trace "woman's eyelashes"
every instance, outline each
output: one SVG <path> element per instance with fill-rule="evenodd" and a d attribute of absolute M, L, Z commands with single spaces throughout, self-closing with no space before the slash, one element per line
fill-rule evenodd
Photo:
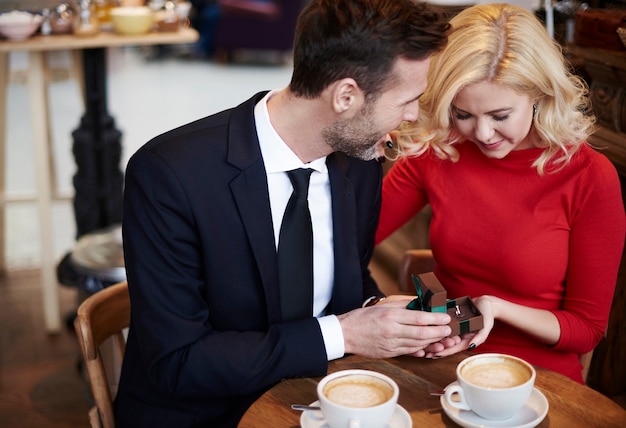
<path fill-rule="evenodd" d="M 471 114 L 455 110 L 455 118 L 458 120 L 466 120 L 471 118 L 472 116 Z M 501 122 L 507 120 L 509 117 L 508 113 L 507 115 L 491 115 L 492 119 L 495 121 Z"/>

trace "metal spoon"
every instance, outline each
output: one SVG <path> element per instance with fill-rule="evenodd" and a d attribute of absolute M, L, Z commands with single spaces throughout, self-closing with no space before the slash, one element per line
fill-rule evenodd
<path fill-rule="evenodd" d="M 318 406 L 313 406 L 298 404 L 292 404 L 291 407 L 293 410 L 304 411 L 318 411 L 322 409 Z"/>

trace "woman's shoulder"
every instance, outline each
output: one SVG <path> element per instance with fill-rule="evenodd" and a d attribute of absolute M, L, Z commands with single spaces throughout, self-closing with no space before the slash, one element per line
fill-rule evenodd
<path fill-rule="evenodd" d="M 617 171 L 614 165 L 604 152 L 604 150 L 600 147 L 594 147 L 588 143 L 584 143 L 577 152 L 572 159 L 572 161 L 575 165 L 583 168 L 589 174 L 598 174 L 604 176 L 608 175 L 617 178 Z"/>

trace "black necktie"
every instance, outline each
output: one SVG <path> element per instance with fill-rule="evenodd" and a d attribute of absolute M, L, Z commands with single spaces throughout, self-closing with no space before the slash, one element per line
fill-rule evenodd
<path fill-rule="evenodd" d="M 313 308 L 313 241 L 311 219 L 307 201 L 309 181 L 312 169 L 297 169 L 287 172 L 293 186 L 294 190 L 288 202 L 283 218 L 279 236 L 278 255 L 279 279 L 281 301 L 282 321 L 287 321 L 311 317 Z"/>

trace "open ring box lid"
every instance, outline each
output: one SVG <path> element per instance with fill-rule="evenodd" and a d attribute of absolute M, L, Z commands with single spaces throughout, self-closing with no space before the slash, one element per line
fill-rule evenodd
<path fill-rule="evenodd" d="M 473 304 L 469 297 L 465 296 L 454 299 L 447 299 L 447 292 L 444 287 L 432 271 L 424 274 L 412 275 L 412 279 L 416 289 L 417 297 L 407 305 L 407 309 L 421 310 L 431 312 L 444 312 L 450 314 L 452 321 L 449 323 L 452 330 L 450 336 L 457 336 L 462 334 L 479 330 L 483 327 L 483 317 L 479 310 Z"/>

